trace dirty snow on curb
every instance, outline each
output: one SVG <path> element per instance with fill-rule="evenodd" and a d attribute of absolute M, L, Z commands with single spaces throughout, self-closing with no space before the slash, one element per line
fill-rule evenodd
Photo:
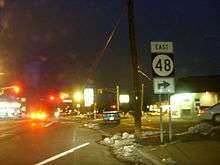
<path fill-rule="evenodd" d="M 135 142 L 135 138 L 134 134 L 130 134 L 126 132 L 125 132 L 121 134 L 120 133 L 116 134 L 111 137 L 107 137 L 103 139 L 100 143 L 104 145 L 110 146 L 112 149 L 113 153 L 117 158 L 122 159 L 127 161 L 136 162 L 141 162 L 140 156 L 138 154 L 137 149 L 141 146 L 136 143 Z"/>
<path fill-rule="evenodd" d="M 142 132 L 142 137 L 145 137 L 155 135 L 159 135 L 160 133 L 160 131 L 146 131 Z M 165 132 L 164 131 L 164 133 L 165 133 Z"/>
<path fill-rule="evenodd" d="M 145 157 L 144 158 L 142 153 L 141 155 L 142 146 L 141 145 L 136 143 L 135 135 L 127 132 L 123 132 L 125 133 L 119 133 L 115 134 L 112 136 L 105 137 L 104 139 L 100 141 L 100 144 L 105 145 L 111 147 L 111 149 L 114 155 L 119 159 L 131 162 L 135 164 L 158 164 L 158 163 L 152 163 L 158 161 L 152 161 L 153 157 L 152 159 L 149 159 L 150 155 L 149 157 L 151 151 L 149 150 L 150 151 L 144 153 Z M 157 131 L 145 131 L 141 134 L 143 139 L 143 137 L 151 136 L 156 135 L 157 135 L 161 132 Z M 167 159 L 160 160 L 161 162 L 159 164 L 163 164 L 172 165 L 176 164 L 176 161 L 172 160 L 171 158 L 167 158 Z M 87 123 L 89 124 L 84 124 L 84 128 L 85 127 L 92 129 L 100 130 L 100 128 L 98 124 Z M 147 163 L 146 162 L 146 155 L 148 155 L 147 158 Z"/>
<path fill-rule="evenodd" d="M 220 126 L 214 127 L 213 125 L 206 123 L 202 123 L 198 124 L 192 127 L 189 127 L 187 131 L 186 132 L 175 134 L 178 135 L 193 134 L 197 134 L 206 135 L 210 134 L 213 130 L 220 129 Z"/>

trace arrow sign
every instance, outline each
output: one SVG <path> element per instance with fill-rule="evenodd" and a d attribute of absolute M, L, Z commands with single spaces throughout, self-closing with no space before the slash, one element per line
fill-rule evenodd
<path fill-rule="evenodd" d="M 174 78 L 167 77 L 165 78 L 155 78 L 153 79 L 154 91 L 155 94 L 170 94 L 175 93 L 175 83 Z"/>
<path fill-rule="evenodd" d="M 170 87 L 170 83 L 169 83 L 165 81 L 161 82 L 163 83 L 158 83 L 158 89 L 164 89 L 168 87 L 169 85 Z"/>

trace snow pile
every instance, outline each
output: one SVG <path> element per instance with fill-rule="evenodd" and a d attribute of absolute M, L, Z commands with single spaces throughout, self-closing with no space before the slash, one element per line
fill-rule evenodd
<path fill-rule="evenodd" d="M 181 135 L 192 134 L 196 134 L 207 135 L 211 133 L 212 131 L 216 129 L 216 127 L 214 127 L 210 124 L 206 123 L 201 123 L 199 124 L 198 124 L 192 127 L 189 127 L 187 131 L 185 132 L 175 134 L 177 135 Z"/>
<path fill-rule="evenodd" d="M 209 124 L 205 123 L 200 123 L 202 124 L 198 124 L 193 127 L 188 128 L 188 129 L 187 133 L 192 134 L 199 134 L 206 135 L 210 134 L 213 128 L 213 126 Z"/>
<path fill-rule="evenodd" d="M 129 135 L 129 133 L 125 132 L 122 134 L 122 139 L 128 139 Z"/>
<path fill-rule="evenodd" d="M 107 137 L 103 140 L 103 144 L 110 146 L 114 144 L 114 140 L 111 138 Z"/>
<path fill-rule="evenodd" d="M 111 137 L 113 140 L 121 140 L 122 138 L 120 134 L 116 134 Z"/>
<path fill-rule="evenodd" d="M 126 132 L 122 133 L 124 134 L 119 134 L 119 133 L 112 136 L 113 137 L 109 137 L 103 138 L 105 139 L 101 141 L 101 144 L 113 147 L 117 147 L 115 148 L 127 145 L 132 145 L 135 141 L 135 136 L 132 134 L 130 134 Z"/>
<path fill-rule="evenodd" d="M 111 137 L 107 137 L 103 139 L 100 143 L 104 145 L 106 145 L 112 147 L 113 154 L 118 158 L 121 159 L 128 161 L 135 162 L 140 162 L 140 156 L 138 155 L 137 148 L 140 147 L 136 142 L 135 144 L 135 136 L 126 132 L 125 132 L 121 134 L 116 134 Z"/>
<path fill-rule="evenodd" d="M 84 128 L 85 127 L 92 129 L 100 129 L 99 125 L 97 124 L 87 123 L 89 124 L 84 124 Z"/>
<path fill-rule="evenodd" d="M 156 135 L 160 134 L 160 131 L 144 131 L 146 132 L 142 132 L 142 136 L 145 137 L 149 136 Z"/>
<path fill-rule="evenodd" d="M 123 146 L 123 145 L 119 147 L 113 147 L 113 152 L 116 156 L 117 157 L 120 159 L 127 160 L 125 161 L 137 162 L 141 159 L 138 158 L 137 149 L 137 145 L 135 144 L 131 145 L 127 145 Z"/>

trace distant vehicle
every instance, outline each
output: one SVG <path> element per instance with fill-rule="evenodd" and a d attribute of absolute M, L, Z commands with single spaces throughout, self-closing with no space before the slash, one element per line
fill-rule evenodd
<path fill-rule="evenodd" d="M 217 123 L 220 123 L 220 103 L 216 104 L 213 106 L 203 110 L 199 110 L 198 113 L 199 120 L 200 119 L 202 120 L 213 121 Z"/>
<path fill-rule="evenodd" d="M 72 106 L 66 105 L 64 106 L 63 106 L 59 108 L 60 116 L 70 116 L 77 115 L 78 114 L 78 110 L 73 108 Z"/>
<path fill-rule="evenodd" d="M 37 109 L 33 111 L 31 111 L 28 115 L 28 116 L 31 120 L 38 121 L 46 121 L 53 120 L 59 117 L 60 113 L 59 115 L 59 111 L 52 111 L 52 112 L 48 110 L 44 109 L 39 110 Z"/>
<path fill-rule="evenodd" d="M 103 114 L 103 119 L 106 124 L 109 123 L 115 123 L 120 124 L 120 116 L 119 111 L 104 111 Z"/>
<path fill-rule="evenodd" d="M 40 100 L 39 102 L 35 101 L 36 102 L 31 102 L 31 104 L 29 104 L 29 108 L 28 110 L 27 117 L 31 119 L 31 120 L 40 121 L 46 121 L 53 120 L 58 117 L 59 117 L 60 114 L 55 105 L 48 102 L 42 101 Z"/>
<path fill-rule="evenodd" d="M 63 116 L 74 116 L 78 114 L 78 111 L 75 109 L 66 108 L 61 110 L 60 111 L 60 115 Z"/>
<path fill-rule="evenodd" d="M 47 120 L 48 116 L 48 114 L 46 112 L 42 111 L 35 111 L 30 113 L 30 118 L 33 120 L 43 120 L 41 121 Z"/>

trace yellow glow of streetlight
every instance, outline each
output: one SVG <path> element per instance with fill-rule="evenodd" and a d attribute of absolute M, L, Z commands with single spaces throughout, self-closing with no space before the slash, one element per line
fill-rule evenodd
<path fill-rule="evenodd" d="M 74 101 L 78 102 L 82 101 L 83 97 L 83 96 L 81 92 L 75 92 L 73 96 L 74 100 Z"/>
<path fill-rule="evenodd" d="M 69 97 L 69 94 L 67 93 L 62 93 L 64 92 L 60 93 L 60 99 L 63 100 Z"/>
<path fill-rule="evenodd" d="M 13 86 L 13 88 L 15 92 L 15 93 L 19 93 L 20 92 L 20 88 L 17 86 Z"/>

